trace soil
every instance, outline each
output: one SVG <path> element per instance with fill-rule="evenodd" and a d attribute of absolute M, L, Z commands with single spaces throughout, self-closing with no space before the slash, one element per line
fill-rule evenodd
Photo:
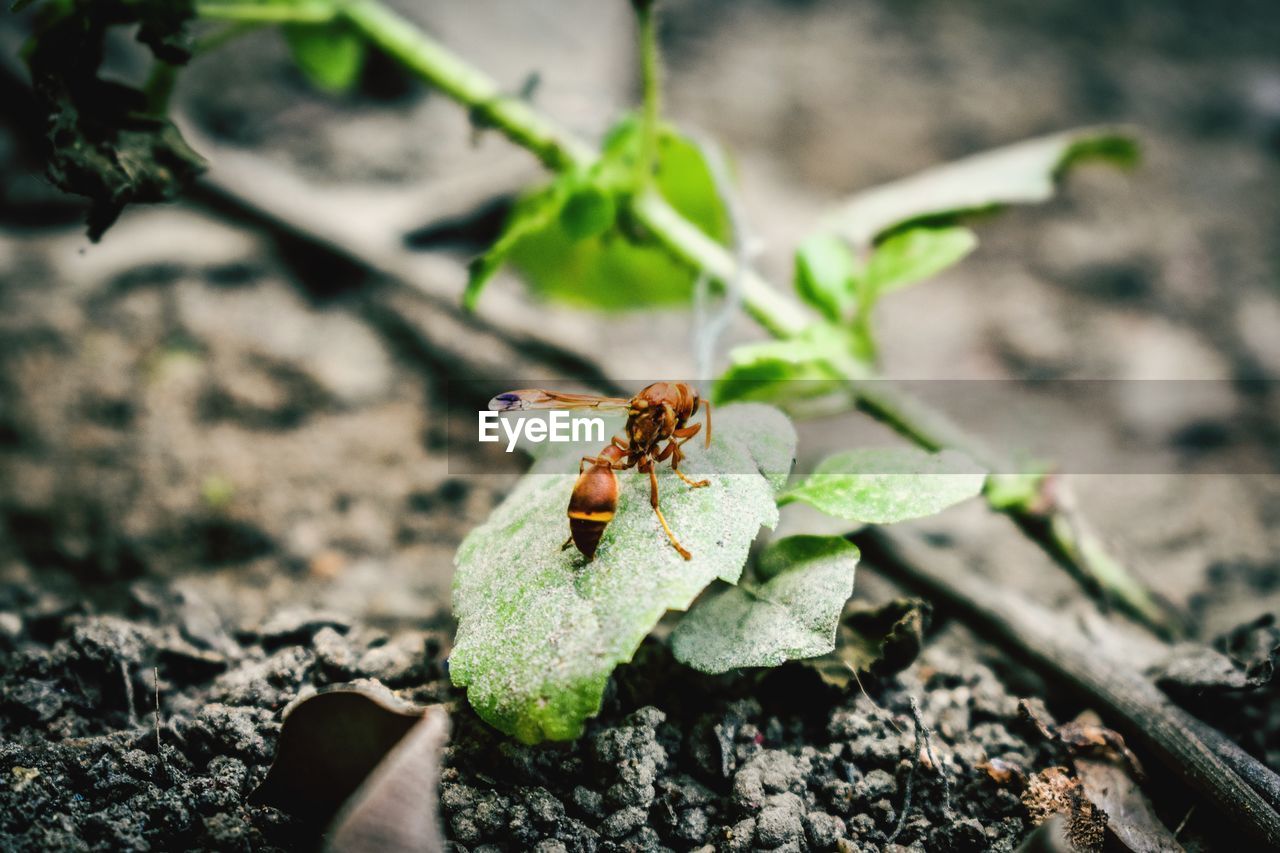
<path fill-rule="evenodd" d="M 998 759 L 1028 777 L 1069 760 L 1025 721 L 1017 700 L 1045 703 L 1063 721 L 1087 709 L 943 617 L 914 666 L 862 693 L 829 691 L 800 668 L 712 679 L 682 670 L 654 640 L 618 675 L 586 737 L 573 744 L 524 748 L 478 721 L 446 681 L 452 551 L 518 477 L 521 461 L 500 453 L 451 459 L 448 343 L 433 339 L 430 307 L 402 300 L 392 322 L 360 274 L 243 220 L 193 204 L 128 211 L 100 245 L 88 246 L 78 223 L 83 211 L 46 186 L 18 107 L 0 117 L 0 768 L 0 850 L 297 849 L 313 845 L 323 821 L 249 803 L 271 762 L 285 704 L 315 688 L 373 678 L 415 703 L 447 702 L 454 720 L 440 802 L 456 850 L 882 849 L 890 837 L 908 849 L 1014 849 L 1030 828 L 1018 786 L 983 765 Z M 1138 121 L 1148 146 L 1147 165 L 1128 177 L 1092 169 L 1071 181 L 1059 202 L 982 224 L 980 252 L 942 279 L 883 305 L 885 364 L 895 377 L 1210 379 L 1226 401 L 1151 418 L 1123 399 L 1100 412 L 1109 430 L 1164 445 L 1210 436 L 1179 463 L 1198 476 L 1075 477 L 1087 513 L 1146 580 L 1190 614 L 1193 637 L 1204 642 L 1280 606 L 1278 478 L 1222 475 L 1236 454 L 1264 443 L 1249 426 L 1274 422 L 1280 395 L 1248 393 L 1232 380 L 1280 375 L 1276 178 L 1280 176 L 1280 16 L 1266 3 L 1004 3 L 671 2 L 664 24 L 671 114 L 722 139 L 735 154 L 764 269 L 783 279 L 798 231 L 845 193 L 963 153 L 1088 121 Z M 180 106 L 204 134 L 366 204 L 432 195 L 453 178 L 507 169 L 511 151 L 488 135 L 477 145 L 454 107 L 376 62 L 359 97 L 331 98 L 308 90 L 275 38 L 260 32 L 236 46 L 236 62 L 197 61 L 177 91 Z M 516 91 L 531 69 L 540 71 L 539 103 L 586 133 L 602 129 L 635 88 L 625 10 L 584 0 L 550 16 L 518 0 L 487 0 L 476 15 L 432 9 L 433 29 Z M 928 534 L 992 580 L 1054 606 L 1077 598 L 1073 583 L 1005 524 L 974 505 L 925 524 Z M 689 372 L 686 322 L 663 313 L 601 322 L 552 306 L 526 307 L 551 329 L 568 330 L 618 378 L 649 375 L 659 345 L 671 377 Z M 1277 768 L 1280 728 L 1273 689 L 1224 699 L 1178 696 Z M 1178 838 L 1190 849 L 1230 849 L 1230 823 L 1196 808 Z M 439 255 L 454 263 L 486 239 L 494 217 L 467 210 Z M 1155 773 L 1145 786 L 1166 826 L 1182 823 L 1193 798 Z M 857 595 L 880 602 L 901 592 L 860 568 Z M 920 761 L 910 700 L 932 732 L 936 760 Z M 6 16 L 0 36 L 13 47 L 22 19 Z M 121 73 L 139 73 L 123 49 L 111 58 Z M 437 222 L 405 221 L 405 235 Z"/>
<path fill-rule="evenodd" d="M 994 779 L 987 762 L 1000 760 L 1027 777 L 1064 761 L 1063 748 L 1039 737 L 1000 678 L 974 655 L 982 646 L 958 630 L 944 631 L 914 667 L 870 696 L 837 694 L 799 666 L 757 676 L 704 677 L 675 665 L 661 643 L 650 642 L 614 682 L 601 715 L 577 743 L 526 748 L 500 736 L 470 713 L 444 677 L 446 632 L 388 633 L 319 611 L 284 610 L 256 629 L 223 630 L 198 600 L 137 583 L 117 615 L 93 615 L 77 602 L 26 595 L 8 603 L 0 696 L 0 721 L 13 736 L 0 745 L 8 783 L 0 790 L 0 849 L 295 849 L 314 843 L 325 815 L 289 815 L 248 800 L 271 765 L 281 709 L 292 700 L 332 685 L 372 678 L 412 703 L 448 702 L 456 727 L 441 785 L 441 806 L 455 849 L 645 850 L 694 848 L 812 850 L 880 848 L 890 836 L 907 849 L 1012 850 L 1026 833 L 1028 816 L 1016 786 Z M 909 708 L 917 696 L 935 757 L 924 767 Z"/>

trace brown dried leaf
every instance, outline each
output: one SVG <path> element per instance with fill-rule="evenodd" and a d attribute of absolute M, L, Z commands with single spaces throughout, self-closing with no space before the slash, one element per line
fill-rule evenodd
<path fill-rule="evenodd" d="M 449 720 L 443 706 L 428 707 L 424 715 L 378 765 L 345 805 L 332 825 L 325 849 L 331 853 L 435 853 L 444 849 L 436 792 L 441 770 L 441 754 L 448 736 Z"/>
<path fill-rule="evenodd" d="M 1096 715 L 1088 711 L 1083 712 L 1077 719 L 1060 726 L 1054 723 L 1041 703 L 1024 699 L 1019 702 L 1020 713 L 1029 720 L 1046 740 L 1059 742 L 1065 746 L 1072 758 L 1087 752 L 1122 761 L 1126 764 L 1135 777 L 1142 778 L 1143 770 L 1138 758 L 1128 747 L 1122 735 L 1104 726 Z"/>
<path fill-rule="evenodd" d="M 397 705 L 389 690 L 382 694 L 367 688 L 339 688 L 308 697 L 287 707 L 275 759 L 264 782 L 253 793 L 249 801 L 276 807 L 319 823 L 326 822 L 422 717 L 423 711 Z"/>

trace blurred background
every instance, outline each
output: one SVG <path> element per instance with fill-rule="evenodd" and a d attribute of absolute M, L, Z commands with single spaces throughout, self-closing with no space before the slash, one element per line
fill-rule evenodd
<path fill-rule="evenodd" d="M 211 164 L 201 188 L 177 205 L 130 208 L 98 244 L 83 236 L 84 207 L 43 179 L 25 73 L 16 59 L 29 19 L 4 16 L 0 147 L 0 599 L 11 604 L 57 593 L 113 598 L 142 578 L 158 579 L 250 624 L 286 602 L 319 605 L 384 625 L 446 623 L 453 548 L 514 482 L 522 463 L 499 452 L 469 461 L 502 476 L 453 477 L 445 451 L 449 380 L 498 375 L 551 378 L 594 370 L 617 380 L 688 376 L 693 370 L 690 315 L 676 310 L 607 316 L 534 301 L 509 270 L 485 294 L 478 320 L 458 312 L 466 261 L 493 239 L 513 198 L 542 175 L 534 159 L 495 134 L 474 131 L 463 111 L 374 54 L 352 93 L 326 96 L 303 79 L 276 32 L 254 33 L 188 67 L 173 100 L 184 134 Z M 979 222 L 980 250 L 938 280 L 894 296 L 880 307 L 885 368 L 890 377 L 938 379 L 1206 379 L 1221 390 L 1152 417 L 1119 394 L 1099 416 L 1116 432 L 1160 445 L 1199 429 L 1188 476 L 1076 476 L 1087 512 L 1153 587 L 1194 613 L 1206 637 L 1280 602 L 1280 492 L 1274 477 L 1212 474 L 1217 460 L 1266 440 L 1280 405 L 1272 393 L 1241 393 L 1236 381 L 1280 376 L 1280 9 L 1274 3 L 1146 0 L 792 2 L 671 0 L 661 18 L 668 117 L 717 141 L 730 152 L 762 272 L 787 281 L 791 251 L 821 214 L 850 193 L 982 149 L 1092 122 L 1130 123 L 1142 140 L 1144 160 L 1131 174 L 1093 166 L 1074 174 L 1055 202 Z M 484 0 L 436 4 L 392 3 L 492 75 L 577 131 L 596 138 L 638 95 L 632 14 L 624 2 Z M 977 505 L 929 522 L 1002 583 L 1002 566 L 1048 561 Z M 146 76 L 145 56 L 124 34 L 113 44 L 108 67 L 127 80 Z M 1029 573 L 1040 599 L 1070 592 L 1070 580 L 1051 570 Z M 521 340 L 530 328 L 562 345 L 552 369 Z M 725 344 L 759 335 L 746 321 L 734 325 Z"/>

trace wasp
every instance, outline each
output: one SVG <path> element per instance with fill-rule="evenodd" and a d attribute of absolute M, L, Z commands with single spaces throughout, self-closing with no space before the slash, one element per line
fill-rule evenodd
<path fill-rule="evenodd" d="M 604 411 L 626 411 L 625 436 L 617 436 L 595 456 L 583 456 L 568 508 L 570 535 L 563 548 L 575 545 L 588 561 L 592 560 L 605 529 L 616 513 L 618 501 L 618 485 L 615 472 L 634 468 L 648 475 L 650 483 L 650 503 L 673 548 L 686 560 L 692 559 L 690 552 L 679 543 L 661 510 L 656 466 L 669 460 L 673 471 L 692 488 L 709 486 L 709 480 L 692 480 L 678 468 L 685 457 L 681 446 L 702 431 L 703 423 L 688 423 L 701 409 L 705 409 L 705 443 L 709 448 L 711 437 L 711 405 L 686 383 L 658 382 L 647 386 L 630 399 L 529 389 L 506 392 L 491 399 L 489 409 L 497 412 L 543 409 L 594 409 Z"/>

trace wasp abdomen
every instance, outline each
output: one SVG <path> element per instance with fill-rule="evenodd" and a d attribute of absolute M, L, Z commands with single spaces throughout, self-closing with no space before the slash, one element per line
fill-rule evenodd
<path fill-rule="evenodd" d="M 605 529 L 615 515 L 618 499 L 617 477 L 609 464 L 595 464 L 583 472 L 576 483 L 569 502 L 568 513 L 571 537 L 578 550 L 590 561 L 593 557 Z"/>

